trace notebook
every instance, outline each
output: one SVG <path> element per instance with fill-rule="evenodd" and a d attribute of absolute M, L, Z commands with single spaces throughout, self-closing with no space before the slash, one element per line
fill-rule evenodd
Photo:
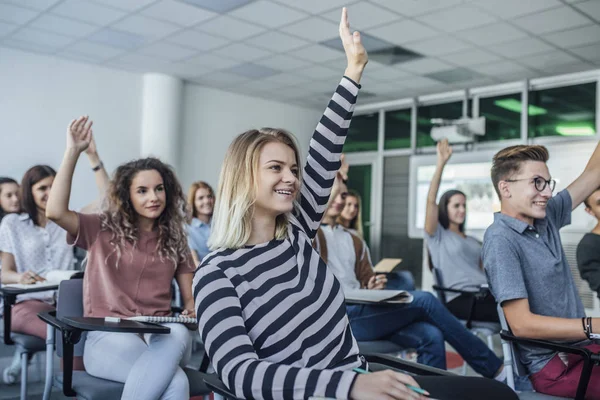
<path fill-rule="evenodd" d="M 47 280 L 43 281 L 38 281 L 33 284 L 21 284 L 17 283 L 13 284 L 6 284 L 2 286 L 20 289 L 43 288 L 43 287 L 54 286 L 58 285 L 61 281 L 70 279 L 72 276 L 81 271 L 71 270 L 51 270 L 45 274 L 43 273 L 39 273 Z"/>
<path fill-rule="evenodd" d="M 374 272 L 379 273 L 391 273 L 402 261 L 402 259 L 398 258 L 383 258 L 374 268 Z"/>
<path fill-rule="evenodd" d="M 408 291 L 390 290 L 380 290 L 358 289 L 344 289 L 345 300 L 374 303 L 394 303 L 401 304 L 412 303 L 413 297 Z"/>
<path fill-rule="evenodd" d="M 141 322 L 158 323 L 173 323 L 192 324 L 197 324 L 196 318 L 193 318 L 181 316 L 176 317 L 168 316 L 137 316 L 135 317 L 126 318 L 129 320 Z"/>

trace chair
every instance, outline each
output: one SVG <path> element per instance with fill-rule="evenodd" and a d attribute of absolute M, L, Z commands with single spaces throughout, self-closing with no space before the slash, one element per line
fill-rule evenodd
<path fill-rule="evenodd" d="M 585 395 L 590 378 L 593 366 L 600 364 L 600 354 L 593 353 L 587 349 L 549 341 L 517 337 L 513 335 L 505 317 L 502 307 L 498 305 L 498 313 L 502 328 L 500 333 L 504 356 L 504 366 L 507 372 L 507 384 L 514 390 L 515 386 L 514 383 L 513 372 L 520 376 L 525 376 L 529 375 L 527 369 L 521 362 L 519 356 L 519 349 L 515 344 L 520 343 L 567 353 L 581 355 L 584 360 L 584 366 L 580 378 L 576 394 L 575 400 L 583 400 Z M 543 400 L 560 400 L 565 398 L 533 392 L 529 392 L 519 394 L 520 399 Z"/>
<path fill-rule="evenodd" d="M 33 286 L 25 289 L 6 286 L 0 287 L 0 293 L 4 300 L 3 310 L 4 326 L 4 335 L 3 340 L 6 345 L 15 345 L 21 360 L 21 373 L 20 400 L 27 399 L 28 360 L 36 353 L 47 350 L 46 344 L 44 340 L 35 336 L 19 333 L 11 332 L 12 313 L 11 312 L 12 308 L 16 303 L 17 295 L 57 289 L 58 285 L 39 287 Z M 46 356 L 51 357 L 52 351 Z"/>
<path fill-rule="evenodd" d="M 46 383 L 43 399 L 49 400 L 52 386 L 61 387 L 65 396 L 84 400 L 105 399 L 121 399 L 124 384 L 91 376 L 84 371 L 73 371 L 73 356 L 83 356 L 84 346 L 87 331 L 102 330 L 106 331 L 136 333 L 140 334 L 149 333 L 169 333 L 169 328 L 154 324 L 142 323 L 131 321 L 122 321 L 118 323 L 107 323 L 101 318 L 83 318 L 83 292 L 81 278 L 61 282 L 58 293 L 57 312 L 41 312 L 38 316 L 48 324 L 49 336 L 53 341 L 55 329 L 61 339 L 57 344 L 57 355 L 63 359 L 63 373 L 59 376 L 53 377 L 52 361 L 47 365 L 46 376 Z M 205 374 L 187 368 L 183 368 L 190 383 L 190 396 L 197 396 L 208 395 L 210 391 L 203 380 Z"/>

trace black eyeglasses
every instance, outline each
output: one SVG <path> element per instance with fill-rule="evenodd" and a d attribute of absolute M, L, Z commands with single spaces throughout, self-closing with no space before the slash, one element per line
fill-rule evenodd
<path fill-rule="evenodd" d="M 541 192 L 546 189 L 547 184 L 549 187 L 551 192 L 553 192 L 555 188 L 556 184 L 556 181 L 552 179 L 550 180 L 545 180 L 544 178 L 540 177 L 535 177 L 533 178 L 513 179 L 511 180 L 507 179 L 504 181 L 509 182 L 514 182 L 533 179 L 533 182 L 535 187 L 537 191 Z"/>

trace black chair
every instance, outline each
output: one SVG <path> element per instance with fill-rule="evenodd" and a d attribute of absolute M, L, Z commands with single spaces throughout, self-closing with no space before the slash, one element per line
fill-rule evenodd
<path fill-rule="evenodd" d="M 105 322 L 103 318 L 83 318 L 83 304 L 82 279 L 61 282 L 58 293 L 57 312 L 40 313 L 39 317 L 56 330 L 60 339 L 57 344 L 57 355 L 63 359 L 63 370 L 61 375 L 53 377 L 46 381 L 46 387 L 44 393 L 44 400 L 49 399 L 52 386 L 61 387 L 65 396 L 86 400 L 102 399 L 104 400 L 121 399 L 124 384 L 91 376 L 84 371 L 73 371 L 73 356 L 83 356 L 84 344 L 87 331 L 104 331 L 141 334 L 150 333 L 169 333 L 169 328 L 154 324 L 130 321 L 112 322 Z M 207 395 L 211 392 L 204 383 L 205 374 L 188 368 L 184 368 L 190 384 L 190 396 L 197 396 Z"/>
<path fill-rule="evenodd" d="M 21 362 L 21 374 L 20 399 L 25 400 L 27 396 L 28 361 L 35 353 L 47 350 L 46 342 L 42 339 L 35 336 L 19 333 L 11 332 L 12 326 L 11 310 L 15 303 L 18 295 L 58 289 L 58 285 L 42 285 L 44 286 L 32 285 L 28 288 L 20 287 L 13 287 L 7 285 L 0 287 L 0 293 L 4 300 L 3 310 L 4 328 L 4 335 L 3 340 L 5 345 L 15 345 L 16 351 L 20 356 Z M 47 354 L 47 358 L 52 356 L 52 350 Z"/>
<path fill-rule="evenodd" d="M 542 340 L 525 338 L 514 336 L 506 320 L 502 307 L 498 304 L 498 312 L 502 328 L 500 334 L 502 341 L 504 356 L 504 363 L 507 373 L 509 386 L 514 389 L 513 372 L 520 376 L 527 376 L 528 372 L 524 365 L 520 362 L 519 349 L 515 344 L 525 344 L 531 346 L 538 347 L 571 354 L 576 354 L 582 356 L 584 363 L 577 390 L 575 400 L 583 400 L 587 389 L 593 367 L 600 364 L 600 354 L 593 353 L 587 349 L 555 342 Z M 520 398 L 524 399 L 539 400 L 563 400 L 565 398 L 533 392 L 520 394 Z"/>

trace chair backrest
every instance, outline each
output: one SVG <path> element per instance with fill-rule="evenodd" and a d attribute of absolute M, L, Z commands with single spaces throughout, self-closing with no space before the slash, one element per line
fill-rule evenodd
<path fill-rule="evenodd" d="M 444 287 L 443 280 L 441 272 L 438 268 L 435 268 L 431 262 L 431 257 L 429 257 L 430 261 L 430 268 L 434 278 L 435 284 L 440 287 Z M 446 305 L 447 303 L 447 299 L 445 291 L 441 290 L 436 290 L 436 293 L 438 298 L 442 304 Z"/>
<path fill-rule="evenodd" d="M 56 314 L 58 318 L 63 317 L 76 317 L 83 316 L 84 312 L 83 301 L 83 279 L 72 279 L 68 280 L 63 280 L 59 285 L 57 300 Z M 80 341 L 74 346 L 74 356 L 82 356 L 86 337 L 85 331 L 81 337 Z M 62 342 L 61 340 L 57 340 L 57 353 L 60 358 L 63 355 Z M 60 337 L 60 331 L 57 331 L 57 337 Z"/>
<path fill-rule="evenodd" d="M 507 341 L 507 343 L 510 348 L 510 355 L 514 369 L 519 376 L 527 376 L 528 372 L 526 368 L 522 363 L 520 359 L 519 354 L 518 346 L 513 342 Z M 503 310 L 500 304 L 497 305 L 497 310 L 501 325 L 502 329 L 512 333 L 504 314 Z M 505 358 L 507 355 L 505 352 Z"/>

